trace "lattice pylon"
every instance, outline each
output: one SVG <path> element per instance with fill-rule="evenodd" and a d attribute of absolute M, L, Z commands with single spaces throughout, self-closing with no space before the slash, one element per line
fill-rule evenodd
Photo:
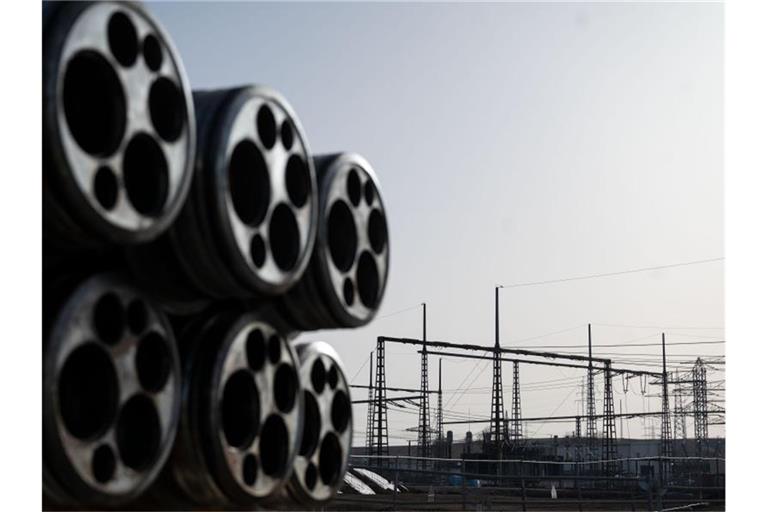
<path fill-rule="evenodd" d="M 605 462 L 604 467 L 605 474 L 609 476 L 615 475 L 617 470 L 615 459 L 617 458 L 616 439 L 616 422 L 612 386 L 612 375 L 610 362 L 606 361 L 604 365 L 604 402 L 603 425 L 603 445 L 602 458 Z"/>
<path fill-rule="evenodd" d="M 442 357 L 439 361 L 439 369 L 437 401 L 438 401 L 437 409 L 436 414 L 436 420 L 437 436 L 440 441 L 444 440 L 445 435 L 443 421 L 444 423 L 443 413 L 442 390 Z"/>
<path fill-rule="evenodd" d="M 500 457 L 502 452 L 504 443 L 503 430 L 504 417 L 501 368 L 500 351 L 496 350 L 493 357 L 493 377 L 492 394 L 491 417 L 491 442 Z"/>
<path fill-rule="evenodd" d="M 674 438 L 683 441 L 687 439 L 687 425 L 685 412 L 684 395 L 683 389 L 680 380 L 679 371 L 676 370 L 675 375 L 675 386 L 672 391 L 673 397 L 673 405 L 674 427 L 673 432 Z"/>
<path fill-rule="evenodd" d="M 519 362 L 515 361 L 513 363 L 513 387 L 512 406 L 511 429 L 510 435 L 513 446 L 517 448 L 523 436 L 522 432 L 521 411 L 520 381 L 519 378 Z"/>
<path fill-rule="evenodd" d="M 421 398 L 419 412 L 418 444 L 419 456 L 425 458 L 430 456 L 431 439 L 429 399 L 428 386 L 428 361 L 426 345 L 422 349 L 421 368 Z"/>
<path fill-rule="evenodd" d="M 693 391 L 694 426 L 697 449 L 697 453 L 700 457 L 704 452 L 704 446 L 708 437 L 708 413 L 707 392 L 706 369 L 701 358 L 697 358 L 692 373 Z"/>
<path fill-rule="evenodd" d="M 575 421 L 574 441 L 576 450 L 576 461 L 583 461 L 583 456 L 582 444 L 583 442 L 582 438 L 581 423 L 581 416 L 576 416 Z"/>
<path fill-rule="evenodd" d="M 368 455 L 373 455 L 374 447 L 374 424 L 373 420 L 374 414 L 374 395 L 373 374 L 373 351 L 369 355 L 369 378 L 368 401 L 366 432 L 366 446 Z"/>
<path fill-rule="evenodd" d="M 385 365 L 385 344 L 383 338 L 378 338 L 376 352 L 376 387 L 374 395 L 374 401 L 375 405 L 373 417 L 374 445 L 374 454 L 380 456 L 385 455 L 389 455 L 388 430 L 387 411 Z"/>
<path fill-rule="evenodd" d="M 596 426 L 596 410 L 595 399 L 594 370 L 592 361 L 591 338 L 591 323 L 588 328 L 589 357 L 587 379 L 587 395 L 586 406 L 587 410 L 586 429 L 587 456 L 589 460 L 594 460 L 596 453 L 596 439 L 597 435 Z"/>
<path fill-rule="evenodd" d="M 672 451 L 670 418 L 668 388 L 668 375 L 666 369 L 665 335 L 662 332 L 662 360 L 663 364 L 662 373 L 662 401 L 661 436 L 661 457 L 672 457 Z M 670 466 L 668 460 L 663 460 L 660 466 L 661 473 L 660 477 L 662 482 L 666 482 Z"/>

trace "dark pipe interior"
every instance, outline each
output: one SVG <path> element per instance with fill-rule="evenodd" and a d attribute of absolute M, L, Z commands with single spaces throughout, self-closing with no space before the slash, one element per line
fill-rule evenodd
<path fill-rule="evenodd" d="M 299 227 L 295 216 L 291 208 L 286 203 L 281 203 L 274 208 L 269 226 L 269 235 L 270 245 L 275 263 L 282 271 L 289 271 L 295 266 L 299 258 L 300 240 Z"/>
<path fill-rule="evenodd" d="M 123 406 L 119 414 L 116 430 L 116 436 L 119 453 L 124 464 L 130 468 L 139 471 L 149 468 L 156 459 L 160 451 L 160 444 L 162 435 L 159 415 L 154 403 L 148 396 L 141 394 L 134 394 Z"/>
<path fill-rule="evenodd" d="M 230 158 L 228 171 L 229 191 L 235 212 L 242 222 L 248 225 L 257 226 L 262 222 L 266 215 L 269 205 L 271 193 L 270 177 L 265 160 L 261 152 L 254 142 L 246 139 L 238 143 L 235 147 Z"/>
<path fill-rule="evenodd" d="M 143 337 L 139 342 L 135 356 L 135 365 L 138 379 L 143 389 L 149 392 L 157 392 L 163 389 L 168 381 L 171 373 L 173 359 L 170 346 L 164 337 L 156 332 L 150 332 Z"/>
<path fill-rule="evenodd" d="M 364 251 L 361 255 L 359 260 L 356 274 L 358 289 L 361 301 L 364 305 L 370 309 L 374 308 L 378 305 L 379 291 L 380 284 L 378 270 L 374 259 L 370 252 Z"/>
<path fill-rule="evenodd" d="M 97 437 L 106 431 L 114 420 L 119 402 L 119 387 L 117 375 L 112 359 L 103 346 L 93 342 L 88 342 L 73 350 L 67 357 L 58 378 L 58 394 L 59 408 L 63 423 L 68 432 L 76 438 L 84 440 Z"/>
<path fill-rule="evenodd" d="M 274 414 L 269 416 L 265 422 L 260 436 L 259 445 L 262 467 L 265 474 L 275 477 L 283 473 L 287 467 L 288 457 L 288 432 L 285 424 L 283 420 L 279 415 Z"/>
<path fill-rule="evenodd" d="M 298 380 L 294 369 L 287 364 L 283 363 L 276 369 L 273 386 L 273 394 L 276 406 L 282 413 L 289 413 L 295 405 L 298 386 Z"/>
<path fill-rule="evenodd" d="M 243 369 L 237 371 L 228 377 L 223 392 L 220 407 L 221 422 L 225 437 L 230 446 L 241 449 L 249 447 L 259 432 L 260 414 L 260 402 L 258 390 L 254 378 L 250 371 Z"/>
<path fill-rule="evenodd" d="M 133 206 L 140 214 L 151 217 L 158 217 L 162 212 L 168 196 L 169 184 L 169 175 L 168 164 L 164 152 L 155 138 L 145 133 L 140 133 L 133 136 L 126 148 L 123 161 L 123 175 L 126 192 L 129 200 Z"/>
<path fill-rule="evenodd" d="M 63 104 L 65 117 L 70 131 L 78 145 L 87 153 L 97 156 L 109 156 L 119 147 L 125 131 L 127 115 L 126 99 L 121 82 L 115 70 L 106 58 L 96 51 L 82 50 L 73 56 L 66 66 L 63 83 Z"/>
<path fill-rule="evenodd" d="M 327 235 L 329 248 L 332 260 L 337 269 L 342 272 L 346 272 L 351 268 L 354 263 L 357 252 L 358 241 L 357 238 L 357 231 L 353 214 L 348 205 L 344 200 L 337 199 L 331 207 L 327 222 Z"/>

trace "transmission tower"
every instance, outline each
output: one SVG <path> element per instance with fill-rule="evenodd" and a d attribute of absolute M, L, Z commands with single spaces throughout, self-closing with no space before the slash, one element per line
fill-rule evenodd
<path fill-rule="evenodd" d="M 368 401 L 367 421 L 366 428 L 366 441 L 367 453 L 369 456 L 373 454 L 374 436 L 373 428 L 374 406 L 374 396 L 373 373 L 373 350 L 369 354 L 369 378 Z"/>
<path fill-rule="evenodd" d="M 665 334 L 662 332 L 662 407 L 661 430 L 661 457 L 672 457 L 671 435 L 669 405 L 668 386 L 668 376 L 666 366 Z M 665 482 L 668 475 L 669 464 L 667 460 L 663 460 L 660 466 L 661 476 L 661 481 Z"/>
<path fill-rule="evenodd" d="M 428 357 L 426 344 L 424 344 L 422 349 L 421 366 L 421 400 L 419 414 L 418 448 L 419 456 L 425 458 L 430 456 L 430 422 L 428 368 Z M 422 302 L 423 322 L 423 336 L 422 340 L 426 343 L 426 304 Z M 422 463 L 426 464 L 425 459 Z"/>
<path fill-rule="evenodd" d="M 436 422 L 437 430 L 437 437 L 439 449 L 439 456 L 443 457 L 448 456 L 445 449 L 445 443 L 443 419 L 442 385 L 442 357 L 439 360 L 439 374 L 437 400 Z"/>
<path fill-rule="evenodd" d="M 612 375 L 610 362 L 606 361 L 604 364 L 604 401 L 603 424 L 603 445 L 602 458 L 605 462 L 604 469 L 606 475 L 611 476 L 616 475 L 616 464 L 615 459 L 617 458 L 616 437 L 616 422 L 612 386 Z"/>
<path fill-rule="evenodd" d="M 679 371 L 675 370 L 675 386 L 672 391 L 673 395 L 674 407 L 673 413 L 674 417 L 674 438 L 676 439 L 685 441 L 687 438 L 687 434 L 685 410 L 682 385 L 680 381 Z"/>
<path fill-rule="evenodd" d="M 386 390 L 385 367 L 385 344 L 383 338 L 378 338 L 376 350 L 376 386 L 374 399 L 375 406 L 373 416 L 374 445 L 373 454 L 380 456 L 389 454 Z"/>
<path fill-rule="evenodd" d="M 582 447 L 581 418 L 580 416 L 576 416 L 575 421 L 574 442 L 576 449 L 576 461 L 582 461 L 583 458 Z"/>
<path fill-rule="evenodd" d="M 705 444 L 708 437 L 708 419 L 707 386 L 706 369 L 701 358 L 697 358 L 692 372 L 693 390 L 694 426 L 697 451 L 699 457 L 703 453 Z"/>
<path fill-rule="evenodd" d="M 519 374 L 519 364 L 516 360 L 513 364 L 513 388 L 512 407 L 511 430 L 511 440 L 514 448 L 518 447 L 522 438 L 521 405 Z"/>
<path fill-rule="evenodd" d="M 586 422 L 587 454 L 589 460 L 594 460 L 596 439 L 597 435 L 596 430 L 596 421 L 595 417 L 596 413 L 594 382 L 594 371 L 592 361 L 592 349 L 591 324 L 588 324 L 588 338 L 589 356 L 587 382 L 587 424 Z"/>
<path fill-rule="evenodd" d="M 495 348 L 493 356 L 493 374 L 492 393 L 491 416 L 491 429 L 490 433 L 491 443 L 496 449 L 498 457 L 501 458 L 503 449 L 503 431 L 504 417 L 502 386 L 501 361 L 500 345 L 499 338 L 499 287 L 495 287 Z"/>

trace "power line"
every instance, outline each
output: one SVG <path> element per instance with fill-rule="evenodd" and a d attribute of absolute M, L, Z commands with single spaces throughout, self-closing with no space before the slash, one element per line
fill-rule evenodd
<path fill-rule="evenodd" d="M 376 320 L 380 320 L 386 318 L 400 314 L 417 308 L 421 307 L 421 303 L 418 304 L 401 310 L 400 310 L 389 313 L 382 315 L 378 315 L 376 316 Z"/>
<path fill-rule="evenodd" d="M 660 326 L 656 325 L 652 326 L 646 325 L 637 325 L 615 324 L 599 324 L 593 323 L 592 326 L 623 328 L 650 329 L 677 330 L 724 330 L 724 327 L 709 326 L 705 327 L 699 326 L 695 327 L 691 326 L 684 327 L 680 326 Z"/>
<path fill-rule="evenodd" d="M 626 274 L 643 272 L 666 269 L 722 261 L 724 257 L 715 258 L 671 264 L 646 267 L 614 272 L 593 274 L 549 280 L 532 282 L 527 282 L 504 285 L 500 285 L 501 288 L 512 288 L 551 284 L 564 282 L 597 278 L 614 276 Z"/>
<path fill-rule="evenodd" d="M 489 365 L 491 361 L 487 361 L 484 367 L 483 368 L 475 377 L 469 384 L 468 387 L 472 387 L 470 386 L 482 375 Z M 455 400 L 454 400 L 452 405 L 456 405 L 459 402 L 466 392 L 466 388 L 462 393 L 458 395 Z M 482 361 L 478 361 L 479 364 Z M 450 404 L 445 404 L 448 405 Z"/>
<path fill-rule="evenodd" d="M 640 343 L 636 344 L 628 343 L 623 344 L 619 343 L 620 344 L 593 344 L 593 347 L 609 347 L 613 348 L 624 347 L 642 347 L 661 346 L 661 343 Z M 515 346 L 514 348 L 532 349 L 537 348 L 545 348 L 549 349 L 556 348 L 580 348 L 581 345 L 531 345 L 527 346 Z M 686 345 L 720 344 L 725 343 L 725 340 L 720 340 L 716 341 L 681 342 L 666 343 L 667 346 Z"/>
<path fill-rule="evenodd" d="M 577 329 L 582 328 L 587 324 L 582 324 L 557 331 L 551 332 L 545 334 L 513 340 L 508 343 L 515 343 L 543 338 L 571 331 Z"/>
<path fill-rule="evenodd" d="M 359 374 L 365 366 L 369 361 L 364 359 L 363 363 L 361 365 L 357 371 L 354 375 L 348 382 L 353 382 L 354 380 Z"/>

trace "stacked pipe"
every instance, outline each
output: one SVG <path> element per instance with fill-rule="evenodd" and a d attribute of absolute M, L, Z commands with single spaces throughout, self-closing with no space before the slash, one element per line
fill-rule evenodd
<path fill-rule="evenodd" d="M 303 392 L 304 420 L 299 452 L 293 463 L 293 474 L 287 489 L 290 496 L 300 504 L 308 506 L 322 505 L 333 499 L 342 484 L 351 448 L 352 431 L 350 390 L 337 352 L 325 342 L 309 342 L 297 345 L 300 367 L 300 381 Z"/>
<path fill-rule="evenodd" d="M 194 101 L 197 114 L 199 139 L 198 147 L 199 163 L 194 173 L 191 194 L 175 224 L 156 241 L 130 251 L 129 260 L 136 273 L 168 307 L 177 312 L 197 311 L 212 301 L 231 298 L 262 300 L 283 293 L 300 278 L 311 256 L 315 238 L 317 211 L 317 196 L 314 169 L 305 137 L 298 119 L 286 101 L 279 94 L 264 87 L 244 87 L 228 90 L 195 92 Z"/>
<path fill-rule="evenodd" d="M 46 497 L 58 506 L 79 506 L 90 504 L 109 506 L 122 505 L 135 498 L 151 484 L 168 456 L 178 423 L 182 377 L 172 331 L 165 315 L 146 297 L 123 280 L 111 275 L 95 275 L 75 285 L 61 282 L 47 291 L 45 316 L 47 320 L 43 364 L 43 439 L 44 467 L 43 488 Z"/>
<path fill-rule="evenodd" d="M 317 243 L 309 268 L 298 285 L 287 293 L 281 303 L 289 322 L 297 329 L 306 330 L 342 327 L 356 327 L 368 323 L 376 313 L 384 292 L 389 268 L 389 250 L 387 222 L 377 177 L 370 164 L 360 155 L 342 153 L 315 158 L 320 192 L 320 210 Z"/>
<path fill-rule="evenodd" d="M 62 248 L 83 248 L 109 244 L 134 245 L 154 238 L 171 224 L 185 200 L 191 179 L 195 145 L 195 127 L 190 88 L 179 57 L 163 30 L 145 10 L 136 4 L 71 2 L 46 5 L 44 20 L 43 88 L 44 230 L 46 241 Z"/>
<path fill-rule="evenodd" d="M 141 4 L 114 2 L 44 3 L 43 104 L 44 303 L 43 378 L 43 494 L 46 508 L 224 508 L 261 506 L 322 507 L 335 497 L 345 473 L 353 435 L 349 387 L 339 355 L 326 343 L 294 340 L 305 330 L 358 327 L 372 321 L 383 297 L 390 262 L 387 223 L 379 183 L 371 165 L 359 155 L 348 153 L 314 157 L 296 113 L 279 93 L 261 85 L 193 92 L 170 38 Z"/>

